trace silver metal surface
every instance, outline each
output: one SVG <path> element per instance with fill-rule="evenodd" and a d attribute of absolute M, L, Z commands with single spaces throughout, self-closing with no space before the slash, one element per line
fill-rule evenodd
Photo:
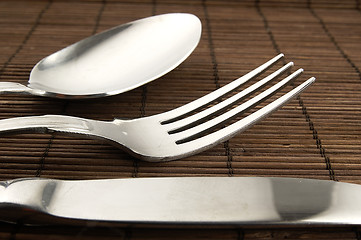
<path fill-rule="evenodd" d="M 177 159 L 198 153 L 224 141 L 247 129 L 285 104 L 304 90 L 316 80 L 311 78 L 271 103 L 244 118 L 216 131 L 211 131 L 217 126 L 253 107 L 271 95 L 301 74 L 302 68 L 296 71 L 279 82 L 248 101 L 212 119 L 214 114 L 236 103 L 245 96 L 249 95 L 270 81 L 279 76 L 293 65 L 291 62 L 267 77 L 233 96 L 209 108 L 193 115 L 183 118 L 182 116 L 216 100 L 267 69 L 284 56 L 281 54 L 240 78 L 209 94 L 185 105 L 170 111 L 156 115 L 132 120 L 126 120 L 116 119 L 112 121 L 106 122 L 68 116 L 52 115 L 13 118 L 0 120 L 0 131 L 10 131 L 30 129 L 47 129 L 60 132 L 82 134 L 93 137 L 107 139 L 128 151 L 132 155 L 147 161 L 164 161 Z M 199 123 L 200 118 L 207 121 Z"/>
<path fill-rule="evenodd" d="M 162 76 L 176 67 L 190 55 L 197 45 L 201 36 L 201 22 L 195 15 L 183 13 L 170 13 L 146 18 L 118 26 L 109 30 L 82 40 L 45 58 L 35 65 L 31 73 L 28 86 L 10 82 L 0 82 L 0 93 L 23 93 L 62 98 L 92 98 L 112 95 L 131 90 Z"/>
<path fill-rule="evenodd" d="M 289 178 L 237 177 L 192 177 L 188 178 L 149 178 L 127 179 L 68 181 L 45 179 L 19 179 L 1 183 L 0 194 L 0 211 L 7 210 L 10 214 L 1 214 L 2 220 L 11 221 L 20 220 L 24 223 L 41 223 L 41 216 L 70 219 L 131 223 L 201 224 L 259 224 L 282 225 L 303 224 L 361 224 L 361 186 L 352 184 L 331 181 Z"/>

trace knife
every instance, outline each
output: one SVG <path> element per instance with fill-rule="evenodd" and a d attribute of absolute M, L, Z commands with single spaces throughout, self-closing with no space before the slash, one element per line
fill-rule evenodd
<path fill-rule="evenodd" d="M 310 224 L 361 224 L 361 185 L 323 180 L 293 178 L 245 177 L 176 177 L 172 178 L 145 178 L 90 180 L 82 180 L 78 181 L 35 178 L 26 178 L 0 182 L 0 220 L 14 222 L 21 222 L 25 224 L 45 224 L 69 220 L 73 223 L 80 221 L 90 221 L 132 224 L 240 225 L 281 225 Z"/>

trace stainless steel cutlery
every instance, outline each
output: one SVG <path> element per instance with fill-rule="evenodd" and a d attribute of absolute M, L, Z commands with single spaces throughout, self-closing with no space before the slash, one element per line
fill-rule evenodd
<path fill-rule="evenodd" d="M 166 178 L 114 179 L 73 181 L 37 178 L 16 179 L 0 182 L 0 220 L 30 224 L 44 224 L 60 222 L 96 221 L 109 223 L 144 224 L 259 225 L 330 224 L 361 224 L 361 185 L 319 180 L 290 178 L 246 177 L 172 177 Z M 116 119 L 112 121 L 102 121 L 62 115 L 49 115 L 11 118 L 0 120 L 0 132 L 31 130 L 44 130 L 83 135 L 107 140 L 140 159 L 153 162 L 176 160 L 199 153 L 231 138 L 247 129 L 281 107 L 308 87 L 316 80 L 312 77 L 271 102 L 259 108 L 260 103 L 276 93 L 301 74 L 303 69 L 289 73 L 294 63 L 290 62 L 253 84 L 243 87 L 248 82 L 268 70 L 285 55 L 280 54 L 247 74 L 204 96 L 178 108 L 152 116 L 130 120 Z M 23 93 L 62 98 L 87 98 L 107 96 L 124 92 L 145 84 L 172 70 L 188 57 L 198 44 L 201 33 L 201 23 L 195 15 L 178 13 L 155 16 L 125 24 L 83 40 L 53 54 L 40 61 L 32 70 L 28 86 L 10 82 L 0 82 L 0 93 Z M 287 76 L 260 93 L 258 92 L 283 74 Z M 257 109 L 240 119 L 235 118 L 252 109 Z M 232 96 L 227 95 L 236 91 Z"/>
<path fill-rule="evenodd" d="M 13 82 L 0 82 L 0 93 L 23 93 L 50 97 L 75 99 L 103 97 L 126 92 L 156 79 L 172 70 L 185 60 L 193 51 L 199 42 L 201 35 L 201 22 L 195 15 L 184 13 L 170 13 L 149 17 L 121 25 L 82 40 L 44 58 L 35 65 L 31 72 L 27 86 Z"/>
<path fill-rule="evenodd" d="M 317 224 L 322 225 L 361 224 L 361 185 L 322 180 L 289 178 L 245 177 L 176 177 L 174 178 L 142 178 L 71 181 L 33 178 L 25 179 L 17 179 L 0 183 L 0 216 L 3 221 L 15 222 L 20 221 L 26 224 L 47 224 L 68 221 L 72 223 L 79 221 L 88 221 L 111 222 L 130 224 L 166 224 L 231 225 L 302 225 Z"/>
<path fill-rule="evenodd" d="M 57 115 L 50 115 L 12 118 L 0 120 L 0 131 L 15 131 L 33 129 L 46 129 L 66 133 L 81 134 L 91 137 L 100 138 L 108 140 L 140 159 L 153 162 L 173 160 L 186 157 L 203 151 L 231 138 L 235 135 L 247 129 L 281 107 L 308 87 L 316 80 L 312 77 L 284 95 L 251 114 L 225 127 L 212 131 L 216 127 L 225 123 L 255 106 L 284 87 L 289 82 L 301 74 L 303 70 L 299 69 L 271 87 L 245 102 L 233 108 L 228 108 L 268 83 L 278 77 L 292 66 L 291 62 L 259 81 L 236 94 L 218 103 L 192 115 L 187 115 L 215 101 L 266 70 L 283 57 L 282 53 L 242 77 L 202 97 L 187 104 L 167 112 L 147 117 L 130 120 L 115 119 L 111 121 L 100 121 L 76 117 Z M 222 110 L 226 111 L 215 117 L 211 118 Z"/>

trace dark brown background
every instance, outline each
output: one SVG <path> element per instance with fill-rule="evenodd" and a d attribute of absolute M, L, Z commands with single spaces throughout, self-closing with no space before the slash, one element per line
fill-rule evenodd
<path fill-rule="evenodd" d="M 133 177 L 194 176 L 274 176 L 312 178 L 361 184 L 361 13 L 359 0 L 331 1 L 322 0 L 308 1 L 285 0 L 243 1 L 160 0 L 114 1 L 87 0 L 69 1 L 2 1 L 0 3 L 0 80 L 26 83 L 32 67 L 42 58 L 68 45 L 95 33 L 123 23 L 157 14 L 172 12 L 187 12 L 195 14 L 201 19 L 203 26 L 202 38 L 194 53 L 176 69 L 163 77 L 145 86 L 117 96 L 83 101 L 70 101 L 14 94 L 0 95 L 0 118 L 48 114 L 62 114 L 111 121 L 114 117 L 133 118 L 151 115 L 172 109 L 199 97 L 237 78 L 281 52 L 285 54 L 287 61 L 294 61 L 296 66 L 304 68 L 305 72 L 298 82 L 314 75 L 318 80 L 310 89 L 265 120 L 227 142 L 198 155 L 176 161 L 163 163 L 150 163 L 139 161 L 104 141 L 51 133 L 17 133 L 0 135 L 0 179 L 4 180 L 25 177 L 38 177 L 66 179 L 122 178 Z M 28 227 L 19 223 L 15 225 L 0 223 L 0 239 L 238 239 L 361 239 L 360 227 L 356 226 L 326 227 L 265 228 L 260 226 L 252 228 L 242 227 L 229 229 L 200 227 L 189 229 L 175 226 L 171 228 L 154 227 L 150 228 L 100 227 L 96 223 L 86 226 Z"/>

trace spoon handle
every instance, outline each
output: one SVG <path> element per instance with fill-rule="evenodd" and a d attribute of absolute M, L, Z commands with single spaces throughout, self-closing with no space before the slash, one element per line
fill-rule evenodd
<path fill-rule="evenodd" d="M 46 130 L 62 132 L 71 133 L 81 134 L 92 135 L 92 129 L 94 129 L 94 123 L 99 121 L 81 118 L 68 116 L 58 115 L 44 115 L 42 116 L 38 116 L 18 117 L 0 120 L 0 132 L 18 131 L 29 130 L 38 130 L 42 131 Z"/>
<path fill-rule="evenodd" d="M 19 83 L 11 82 L 0 82 L 0 94 L 13 93 L 30 93 L 31 91 L 31 89 L 27 87 L 26 86 Z"/>

